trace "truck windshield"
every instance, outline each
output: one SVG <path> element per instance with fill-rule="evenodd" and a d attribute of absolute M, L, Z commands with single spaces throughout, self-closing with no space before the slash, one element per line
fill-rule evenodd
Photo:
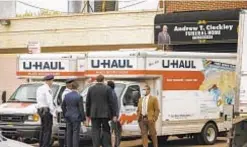
<path fill-rule="evenodd" d="M 37 84 L 25 84 L 18 87 L 17 89 L 10 98 L 9 101 L 22 102 L 36 102 L 36 94 L 37 88 L 43 85 L 44 84 L 39 84 L 35 83 Z M 52 90 L 54 94 L 54 98 L 55 97 L 58 91 L 59 87 L 59 85 L 53 84 L 52 86 Z"/>
<path fill-rule="evenodd" d="M 115 83 L 115 89 L 114 89 L 119 100 L 119 98 L 120 98 L 122 94 L 124 89 L 125 89 L 125 84 L 119 83 Z M 81 95 L 83 96 L 84 102 L 86 99 L 86 95 L 88 91 L 88 89 L 92 86 L 96 84 L 94 83 L 95 84 L 91 84 L 87 86 L 83 91 L 82 89 Z"/>

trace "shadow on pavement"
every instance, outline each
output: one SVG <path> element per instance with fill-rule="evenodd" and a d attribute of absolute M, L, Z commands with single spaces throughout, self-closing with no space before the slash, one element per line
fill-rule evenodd
<path fill-rule="evenodd" d="M 166 143 L 162 144 L 159 144 L 159 147 L 189 147 L 193 146 L 200 147 L 204 147 L 204 146 L 206 147 L 207 145 L 199 145 L 192 139 L 179 139 L 177 140 L 170 140 Z M 217 142 L 215 143 L 216 144 L 209 147 L 224 147 L 221 145 L 226 143 L 226 140 L 222 140 L 222 139 L 221 140 L 217 140 Z M 132 147 L 143 147 L 140 145 L 136 146 L 129 146 Z M 149 147 L 153 147 L 152 143 L 149 143 Z"/>
<path fill-rule="evenodd" d="M 173 139 L 168 141 L 167 143 L 163 144 L 159 144 L 159 147 L 193 147 L 225 147 L 226 145 L 226 138 L 219 138 L 216 143 L 216 144 L 211 146 L 203 145 L 197 145 L 197 144 L 193 139 L 189 139 L 185 138 L 186 139 Z M 121 147 L 142 147 L 140 138 L 136 140 L 134 139 L 124 139 L 121 144 L 122 144 Z M 87 147 L 92 147 L 92 142 L 90 141 L 83 141 L 81 145 L 80 143 L 80 146 Z M 58 147 L 60 146 L 56 143 L 53 147 Z M 149 145 L 149 147 L 153 147 L 151 142 Z M 34 147 L 38 147 L 37 143 Z"/>

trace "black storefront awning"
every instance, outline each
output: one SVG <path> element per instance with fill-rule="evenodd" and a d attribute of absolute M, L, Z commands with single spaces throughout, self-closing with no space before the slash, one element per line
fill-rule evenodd
<path fill-rule="evenodd" d="M 175 13 L 161 14 L 156 14 L 154 22 L 154 40 L 156 44 L 171 44 L 174 50 L 184 50 L 189 51 L 190 46 L 192 51 L 202 50 L 207 51 L 211 52 L 213 48 L 217 48 L 215 52 L 222 52 L 223 50 L 226 52 L 236 52 L 236 46 L 238 35 L 238 31 L 239 13 L 241 9 L 230 9 L 226 10 L 202 11 L 179 12 Z M 164 25 L 168 27 L 167 34 L 162 31 Z M 170 38 L 170 41 L 166 41 L 167 38 Z M 229 46 L 225 46 L 226 42 Z M 219 45 L 213 45 L 217 43 Z"/>
<path fill-rule="evenodd" d="M 214 21 L 233 20 L 238 20 L 239 18 L 239 13 L 241 9 L 227 9 L 223 10 L 205 11 L 197 11 L 179 12 L 163 14 L 157 14 L 155 17 L 155 24 L 169 23 L 173 23 L 190 22 L 196 22 L 199 20 L 207 20 Z"/>

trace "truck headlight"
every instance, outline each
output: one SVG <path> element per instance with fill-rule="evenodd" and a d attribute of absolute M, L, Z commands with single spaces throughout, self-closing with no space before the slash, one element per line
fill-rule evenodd
<path fill-rule="evenodd" d="M 39 119 L 39 115 L 37 114 L 32 114 L 34 115 L 29 115 L 28 117 L 28 121 L 33 121 L 37 122 Z"/>

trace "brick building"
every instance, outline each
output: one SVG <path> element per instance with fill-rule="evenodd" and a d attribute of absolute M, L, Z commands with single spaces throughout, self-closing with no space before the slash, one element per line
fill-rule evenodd
<path fill-rule="evenodd" d="M 172 41 L 173 50 L 182 51 L 195 51 L 218 52 L 237 52 L 237 33 L 239 14 L 240 9 L 247 8 L 247 1 L 193 1 L 195 0 L 187 1 L 178 1 L 164 0 L 160 0 L 160 8 L 163 9 L 165 14 L 158 14 L 155 19 L 155 42 L 158 44 L 157 33 L 161 31 L 161 27 L 164 25 L 168 25 L 168 33 L 171 35 Z M 198 27 L 198 31 L 174 31 L 176 27 L 183 28 L 187 28 L 192 27 Z M 218 26 L 219 29 L 213 29 L 200 30 L 199 28 L 200 24 L 204 26 L 204 28 L 211 25 Z M 232 26 L 233 30 L 225 30 L 219 27 L 226 25 Z M 213 35 L 210 35 L 212 32 L 217 34 Z M 206 39 L 202 37 L 210 37 Z M 201 39 L 194 39 L 199 37 Z M 189 34 L 195 34 L 190 36 Z"/>
<path fill-rule="evenodd" d="M 190 11 L 201 10 L 210 10 L 227 9 L 243 8 L 247 8 L 247 1 L 196 1 L 192 0 L 188 1 L 173 1 L 165 0 L 164 3 L 165 8 L 167 13 L 172 12 Z M 163 8 L 163 4 L 162 0 L 160 2 L 160 8 Z"/>

